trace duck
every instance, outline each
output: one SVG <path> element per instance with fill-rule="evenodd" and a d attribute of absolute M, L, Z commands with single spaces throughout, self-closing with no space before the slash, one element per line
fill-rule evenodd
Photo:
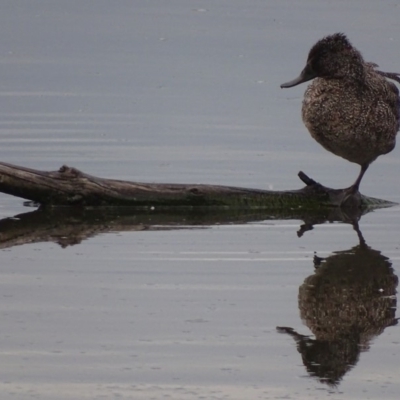
<path fill-rule="evenodd" d="M 377 64 L 364 61 L 362 55 L 350 42 L 345 33 L 336 33 L 325 37 L 314 44 L 309 52 L 305 67 L 297 78 L 281 85 L 281 88 L 290 88 L 305 82 L 312 81 L 305 91 L 302 107 L 302 119 L 312 137 L 328 151 L 353 163 L 359 164 L 361 168 L 359 174 L 353 184 L 345 190 L 350 195 L 359 192 L 360 183 L 370 164 L 380 156 L 391 152 L 395 147 L 397 134 L 400 122 L 400 104 L 399 91 L 392 79 L 400 84 L 400 74 L 380 71 Z"/>

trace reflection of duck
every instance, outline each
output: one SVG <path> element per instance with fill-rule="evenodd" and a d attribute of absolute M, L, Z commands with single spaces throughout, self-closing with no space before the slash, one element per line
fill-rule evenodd
<path fill-rule="evenodd" d="M 278 331 L 290 334 L 297 342 L 298 351 L 302 354 L 303 362 L 310 374 L 317 377 L 323 382 L 333 385 L 337 384 L 346 372 L 357 363 L 360 351 L 368 350 L 371 339 L 382 333 L 385 328 L 398 323 L 395 317 L 396 303 L 396 288 L 399 280 L 394 273 L 389 259 L 361 242 L 361 244 L 349 250 L 337 252 L 325 259 L 314 257 L 316 271 L 314 275 L 309 276 L 299 288 L 299 308 L 302 319 L 315 336 L 315 339 L 297 333 L 292 328 L 280 327 Z"/>
<path fill-rule="evenodd" d="M 379 156 L 392 151 L 395 146 L 396 136 L 399 126 L 399 92 L 395 85 L 385 78 L 393 79 L 400 82 L 399 74 L 382 72 L 375 69 L 375 64 L 365 62 L 359 51 L 353 47 L 344 34 L 336 33 L 317 42 L 310 50 L 306 65 L 299 77 L 294 80 L 281 85 L 282 88 L 288 88 L 315 78 L 306 90 L 302 108 L 302 117 L 304 122 L 314 139 L 329 151 L 361 166 L 360 174 L 354 183 L 349 189 L 350 193 L 357 192 L 362 178 L 369 165 Z"/>

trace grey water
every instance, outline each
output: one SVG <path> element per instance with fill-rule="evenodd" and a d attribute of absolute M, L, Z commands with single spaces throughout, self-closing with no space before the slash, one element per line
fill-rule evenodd
<path fill-rule="evenodd" d="M 400 206 L 371 211 L 358 222 L 364 245 L 351 223 L 262 218 L 232 223 L 144 223 L 116 224 L 105 230 L 82 235 L 77 224 L 69 233 L 48 230 L 46 238 L 29 242 L 19 235 L 11 245 L 3 246 L 0 255 L 0 391 L 2 399 L 275 399 L 397 399 L 400 388 L 400 333 L 397 324 L 396 294 L 400 263 Z M 207 183 L 280 190 L 301 188 L 297 173 L 300 169 L 327 186 L 340 188 L 352 184 L 360 167 L 328 153 L 312 140 L 301 121 L 300 108 L 305 85 L 283 92 L 278 85 L 299 75 L 311 45 L 322 36 L 343 30 L 366 58 L 388 71 L 400 71 L 398 2 L 260 1 L 100 1 L 94 2 L 22 1 L 1 4 L 0 161 L 42 170 L 55 170 L 65 164 L 97 176 L 146 182 Z M 361 184 L 362 193 L 400 203 L 399 148 L 373 163 Z M 30 218 L 23 215 L 35 211 L 21 199 L 0 193 L 0 239 L 9 234 L 8 226 Z M 298 236 L 301 225 L 313 228 Z"/>

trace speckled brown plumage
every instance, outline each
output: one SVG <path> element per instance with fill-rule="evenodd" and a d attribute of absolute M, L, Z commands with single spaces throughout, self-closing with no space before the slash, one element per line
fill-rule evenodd
<path fill-rule="evenodd" d="M 290 87 L 309 80 L 314 79 L 305 92 L 302 108 L 302 118 L 312 137 L 326 149 L 331 152 L 361 166 L 361 173 L 351 188 L 357 191 L 361 180 L 370 163 L 374 161 L 378 156 L 390 152 L 395 146 L 397 132 L 399 128 L 400 110 L 399 92 L 394 83 L 387 80 L 387 78 L 399 81 L 398 74 L 378 71 L 375 64 L 365 62 L 359 51 L 352 46 L 344 34 L 338 33 L 326 37 L 316 43 L 311 49 L 309 53 L 306 66 L 299 77 L 292 81 L 282 85 L 283 88 Z"/>

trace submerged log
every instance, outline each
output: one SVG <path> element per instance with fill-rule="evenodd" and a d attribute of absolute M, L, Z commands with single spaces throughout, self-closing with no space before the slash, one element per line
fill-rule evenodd
<path fill-rule="evenodd" d="M 211 207 L 250 208 L 275 209 L 280 208 L 295 208 L 314 209 L 322 207 L 350 207 L 354 208 L 383 207 L 393 205 L 389 202 L 357 194 L 349 197 L 345 189 L 333 189 L 325 187 L 300 172 L 299 177 L 307 185 L 300 190 L 275 191 L 224 186 L 197 184 L 169 184 L 141 183 L 101 178 L 89 175 L 71 167 L 63 166 L 57 171 L 40 171 L 0 162 L 0 191 L 12 195 L 26 199 L 43 206 L 128 206 L 148 208 L 183 207 Z"/>

